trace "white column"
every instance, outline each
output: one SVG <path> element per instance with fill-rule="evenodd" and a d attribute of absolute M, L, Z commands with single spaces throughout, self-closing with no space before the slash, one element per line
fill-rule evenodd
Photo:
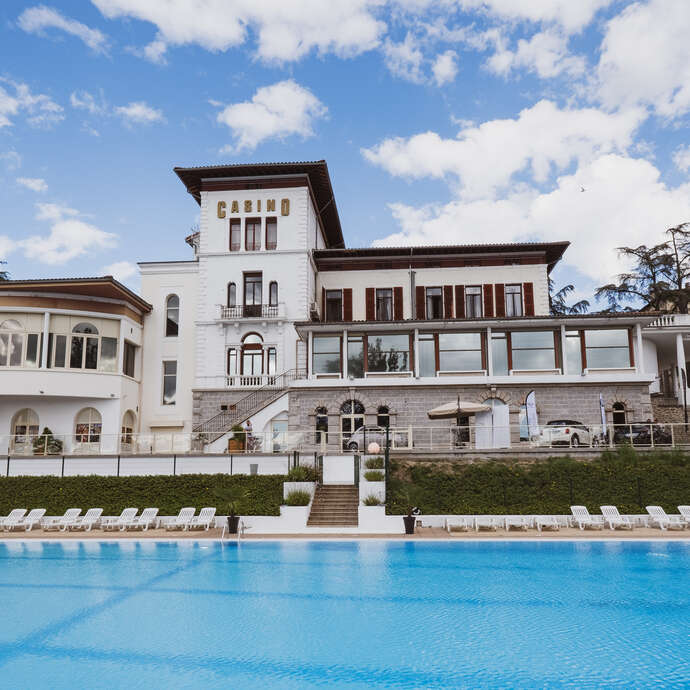
<path fill-rule="evenodd" d="M 683 396 L 683 378 L 681 371 L 685 369 L 685 356 L 682 333 L 676 333 L 676 354 L 677 360 L 678 382 L 678 393 L 681 403 Z"/>
<path fill-rule="evenodd" d="M 486 360 L 487 362 L 487 372 L 488 376 L 493 376 L 492 346 L 491 348 L 492 343 L 491 341 L 492 335 L 491 328 L 487 326 L 487 334 L 486 338 L 487 346 Z"/>
<path fill-rule="evenodd" d="M 637 344 L 637 351 L 636 368 L 638 373 L 644 373 L 643 343 L 642 336 L 642 331 L 641 326 L 638 322 L 635 327 L 636 336 Z"/>
<path fill-rule="evenodd" d="M 562 371 L 563 375 L 567 375 L 568 373 L 566 351 L 566 329 L 563 323 L 560 328 L 561 338 L 561 355 Z"/>
<path fill-rule="evenodd" d="M 48 364 L 48 347 L 50 324 L 50 312 L 46 311 L 44 314 L 43 331 L 43 339 L 41 357 L 40 368 L 47 368 Z"/>
<path fill-rule="evenodd" d="M 309 331 L 308 336 L 308 350 L 306 360 L 306 368 L 307 378 L 312 378 L 312 367 L 313 341 L 313 332 Z"/>
<path fill-rule="evenodd" d="M 346 328 L 342 335 L 342 374 L 344 379 L 348 379 L 348 361 L 347 352 L 348 332 Z"/>
<path fill-rule="evenodd" d="M 419 371 L 419 331 L 416 327 L 414 330 L 414 377 L 418 378 L 420 374 Z"/>

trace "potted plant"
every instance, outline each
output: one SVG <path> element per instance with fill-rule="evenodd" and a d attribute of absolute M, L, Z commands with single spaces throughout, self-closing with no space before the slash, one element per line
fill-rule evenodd
<path fill-rule="evenodd" d="M 403 519 L 405 527 L 405 534 L 414 534 L 415 531 L 416 515 L 413 514 L 413 508 L 409 508 L 407 515 L 403 516 Z"/>
<path fill-rule="evenodd" d="M 228 518 L 227 516 L 228 532 L 230 534 L 237 534 L 239 524 L 240 516 L 236 514 L 237 507 L 235 501 L 231 501 L 228 505 Z"/>
<path fill-rule="evenodd" d="M 33 443 L 33 451 L 34 455 L 58 455 L 62 453 L 63 445 L 62 440 L 55 438 L 49 428 L 45 427 L 41 435 L 34 438 Z"/>
<path fill-rule="evenodd" d="M 230 452 L 235 451 L 240 451 L 244 450 L 246 442 L 246 433 L 241 425 L 237 424 L 232 427 L 233 435 L 228 442 L 228 449 Z"/>

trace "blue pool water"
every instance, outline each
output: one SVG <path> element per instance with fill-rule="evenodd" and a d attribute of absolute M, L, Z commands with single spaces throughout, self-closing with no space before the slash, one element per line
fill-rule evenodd
<path fill-rule="evenodd" d="M 5 688 L 301 688 L 324 686 L 351 688 L 642 686 L 688 687 L 690 683 L 690 542 L 469 542 L 441 543 L 365 541 L 361 542 L 267 542 L 220 546 L 214 543 L 18 543 L 0 543 L 0 683 Z"/>

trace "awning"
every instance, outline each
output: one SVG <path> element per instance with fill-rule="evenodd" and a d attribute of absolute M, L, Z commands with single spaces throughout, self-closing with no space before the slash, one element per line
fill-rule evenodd
<path fill-rule="evenodd" d="M 428 411 L 428 417 L 431 419 L 446 419 L 455 418 L 459 416 L 467 416 L 482 412 L 490 411 L 491 407 L 485 404 L 468 401 L 459 401 L 447 403 Z"/>

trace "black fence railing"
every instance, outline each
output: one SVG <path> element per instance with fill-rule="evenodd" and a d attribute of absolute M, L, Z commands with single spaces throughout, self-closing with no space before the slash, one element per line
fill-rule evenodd
<path fill-rule="evenodd" d="M 255 318 L 275 318 L 279 316 L 279 305 L 270 305 L 262 304 L 260 305 L 238 305 L 229 307 L 225 306 L 221 306 L 220 310 L 222 319 Z"/>

